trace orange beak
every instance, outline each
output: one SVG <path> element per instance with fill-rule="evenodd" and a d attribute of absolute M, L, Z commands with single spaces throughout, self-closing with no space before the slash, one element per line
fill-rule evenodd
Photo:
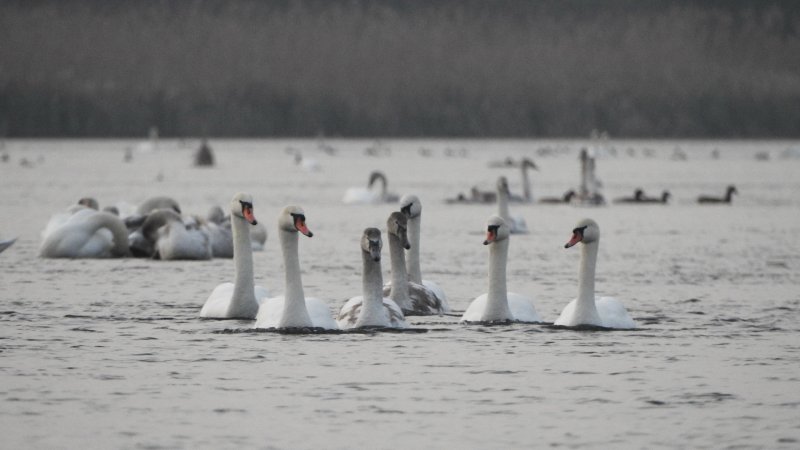
<path fill-rule="evenodd" d="M 486 238 L 483 244 L 486 245 L 487 245 L 495 241 L 496 239 L 496 235 L 492 230 L 488 231 L 487 232 Z"/>
<path fill-rule="evenodd" d="M 243 207 L 243 215 L 246 220 L 252 225 L 256 225 L 257 221 L 254 215 L 253 211 L 251 207 Z"/>
<path fill-rule="evenodd" d="M 297 217 L 295 219 L 295 228 L 301 233 L 307 236 L 308 237 L 312 237 L 313 233 L 308 229 L 305 223 L 301 218 Z"/>
<path fill-rule="evenodd" d="M 583 237 L 582 233 L 574 232 L 572 237 L 569 241 L 569 242 L 565 244 L 565 248 L 569 248 L 575 245 L 579 242 L 581 242 Z"/>

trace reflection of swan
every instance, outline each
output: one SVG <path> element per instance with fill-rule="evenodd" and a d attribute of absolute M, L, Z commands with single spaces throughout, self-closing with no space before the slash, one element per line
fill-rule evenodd
<path fill-rule="evenodd" d="M 482 295 L 473 300 L 461 318 L 461 322 L 500 322 L 504 321 L 541 322 L 533 304 L 533 300 L 523 295 L 507 291 L 506 280 L 506 269 L 510 231 L 504 220 L 497 216 L 491 216 L 487 224 L 487 235 L 484 245 L 489 245 L 489 286 L 488 293 Z"/>
<path fill-rule="evenodd" d="M 575 191 L 570 189 L 571 190 L 566 191 L 562 197 L 548 197 L 540 198 L 538 202 L 545 204 L 557 204 L 570 203 L 572 199 L 576 194 Z"/>
<path fill-rule="evenodd" d="M 578 223 L 574 229 L 572 238 L 564 247 L 569 248 L 581 241 L 582 245 L 578 285 L 578 298 L 570 302 L 563 310 L 561 314 L 554 324 L 564 326 L 590 325 L 611 328 L 636 328 L 636 324 L 631 318 L 622 303 L 613 297 L 601 297 L 595 296 L 595 270 L 599 244 L 600 232 L 598 224 L 590 219 L 584 219 Z"/>
<path fill-rule="evenodd" d="M 306 226 L 304 211 L 298 206 L 287 206 L 280 215 L 278 221 L 279 236 L 284 261 L 285 279 L 285 291 L 283 296 L 276 297 L 265 300 L 260 306 L 256 320 L 255 328 L 306 328 L 315 327 L 329 329 L 338 329 L 338 325 L 331 315 L 330 309 L 321 299 L 305 297 L 301 277 L 301 271 L 298 252 L 298 232 L 310 237 L 314 236 Z"/>
<path fill-rule="evenodd" d="M 444 313 L 446 305 L 442 305 L 431 290 L 419 284 L 409 281 L 406 269 L 404 250 L 410 248 L 407 233 L 407 216 L 400 212 L 392 212 L 387 221 L 387 231 L 389 244 L 391 264 L 391 282 L 384 286 L 383 294 L 390 297 L 402 310 L 405 315 L 427 315 Z"/>
<path fill-rule="evenodd" d="M 161 209 L 149 214 L 140 230 L 145 239 L 152 244 L 154 251 L 153 255 L 154 259 L 171 260 L 206 260 L 212 258 L 212 249 L 209 237 L 195 226 L 185 224 L 179 214 L 170 209 Z"/>
<path fill-rule="evenodd" d="M 367 188 L 353 187 L 347 189 L 342 200 L 345 204 L 362 204 L 391 203 L 395 202 L 399 199 L 396 194 L 388 192 L 387 188 L 388 186 L 386 177 L 381 171 L 373 171 L 370 175 Z M 372 188 L 376 181 L 381 181 L 381 186 L 380 191 L 376 191 Z"/>
<path fill-rule="evenodd" d="M 231 202 L 231 224 L 233 235 L 235 274 L 234 283 L 227 282 L 219 285 L 212 291 L 201 310 L 200 317 L 206 318 L 231 319 L 254 319 L 258 313 L 259 302 L 268 296 L 268 292 L 263 287 L 254 285 L 252 252 L 249 233 L 249 227 L 257 223 L 253 210 L 252 196 L 240 193 L 234 196 Z"/>
<path fill-rule="evenodd" d="M 40 256 L 48 258 L 98 258 L 127 256 L 129 252 L 128 248 L 127 229 L 122 221 L 118 217 L 106 212 L 99 212 L 89 208 L 83 208 L 63 220 L 49 223 L 44 233 L 43 240 L 40 250 Z"/>
<path fill-rule="evenodd" d="M 435 282 L 422 279 L 420 263 L 420 256 L 421 218 L 422 206 L 419 198 L 415 195 L 404 195 L 400 201 L 400 211 L 408 217 L 407 228 L 407 234 L 410 247 L 407 252 L 406 257 L 406 267 L 409 281 L 422 285 L 431 290 L 434 295 L 440 303 L 440 309 L 447 313 L 449 309 L 444 291 Z"/>
<path fill-rule="evenodd" d="M 717 197 L 702 195 L 697 198 L 698 203 L 725 204 L 731 204 L 733 194 L 738 194 L 736 187 L 730 184 L 727 188 L 726 193 L 724 197 Z"/>
<path fill-rule="evenodd" d="M 529 232 L 524 218 L 520 216 L 512 216 L 510 215 L 508 203 L 509 199 L 509 191 L 507 179 L 504 177 L 500 177 L 497 182 L 497 196 L 498 214 L 506 223 L 509 227 L 511 233 L 520 234 Z"/>
<path fill-rule="evenodd" d="M 383 283 L 380 263 L 382 246 L 380 230 L 373 228 L 366 228 L 362 236 L 361 245 L 363 265 L 362 286 L 362 295 L 349 299 L 341 309 L 338 315 L 337 320 L 339 327 L 343 329 L 365 327 L 381 327 L 404 328 L 408 327 L 401 309 L 394 301 L 383 296 L 382 287 Z"/>

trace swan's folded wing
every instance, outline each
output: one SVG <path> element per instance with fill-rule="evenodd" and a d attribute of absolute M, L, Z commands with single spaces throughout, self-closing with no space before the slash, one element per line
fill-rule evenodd
<path fill-rule="evenodd" d="M 541 319 L 534 306 L 534 301 L 531 297 L 509 291 L 507 294 L 509 308 L 515 321 L 526 322 L 541 322 Z"/>
<path fill-rule="evenodd" d="M 201 310 L 200 315 L 201 318 L 218 318 L 220 319 L 227 318 L 227 313 L 232 297 L 234 289 L 233 283 L 227 282 L 219 285 L 214 289 L 205 302 Z"/>
<path fill-rule="evenodd" d="M 483 313 L 486 308 L 486 302 L 489 294 L 485 293 L 475 298 L 475 299 L 471 302 L 466 310 L 462 316 L 459 322 L 478 322 L 482 321 Z"/>
<path fill-rule="evenodd" d="M 595 303 L 599 314 L 603 322 L 603 326 L 610 328 L 625 329 L 632 329 L 637 328 L 637 324 L 630 316 L 622 302 L 612 297 L 603 296 L 605 297 L 596 296 Z"/>
<path fill-rule="evenodd" d="M 306 307 L 314 327 L 318 327 L 328 329 L 339 329 L 338 323 L 334 319 L 329 306 L 325 302 L 320 299 L 312 297 L 306 297 Z"/>
<path fill-rule="evenodd" d="M 339 328 L 346 329 L 355 327 L 356 322 L 359 316 L 363 300 L 363 296 L 356 296 L 351 298 L 343 305 L 338 314 L 336 320 Z"/>

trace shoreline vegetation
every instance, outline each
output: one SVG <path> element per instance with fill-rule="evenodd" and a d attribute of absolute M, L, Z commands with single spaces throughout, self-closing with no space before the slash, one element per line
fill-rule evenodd
<path fill-rule="evenodd" d="M 664 1 L 620 0 L 596 2 L 577 0 L 515 1 L 511 0 L 349 1 L 185 1 L 20 0 L 0 2 L 0 137 L 109 137 L 142 136 L 154 125 L 162 136 L 279 137 L 325 136 L 340 137 L 547 137 L 587 136 L 592 129 L 604 130 L 614 137 L 727 138 L 784 138 L 800 136 L 800 5 L 792 1 Z"/>

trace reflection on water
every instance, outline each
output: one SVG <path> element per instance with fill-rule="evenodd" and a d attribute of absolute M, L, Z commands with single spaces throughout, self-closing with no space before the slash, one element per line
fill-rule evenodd
<path fill-rule="evenodd" d="M 579 254 L 562 249 L 576 220 L 589 215 L 603 226 L 596 289 L 621 299 L 642 328 L 629 331 L 571 330 L 545 325 L 459 326 L 457 316 L 409 317 L 410 332 L 298 333 L 253 332 L 248 321 L 199 320 L 198 310 L 213 287 L 234 277 L 231 260 L 172 262 L 145 260 L 47 260 L 36 257 L 41 233 L 50 215 L 86 195 L 95 196 L 103 206 L 165 194 L 175 197 L 187 212 L 202 214 L 213 204 L 225 205 L 236 190 L 253 193 L 256 216 L 271 228 L 284 204 L 301 204 L 316 236 L 299 244 L 306 293 L 326 300 L 333 310 L 361 290 L 359 240 L 364 227 L 383 227 L 394 205 L 341 205 L 341 194 L 376 169 L 386 172 L 394 192 L 414 192 L 423 200 L 422 270 L 445 289 L 452 308 L 461 310 L 486 289 L 486 253 L 481 232 L 494 205 L 445 204 L 443 200 L 474 186 L 490 190 L 500 174 L 508 176 L 512 190 L 521 191 L 516 168 L 487 168 L 489 160 L 533 155 L 540 170 L 532 173 L 533 196 L 557 196 L 578 184 L 577 154 L 581 143 L 510 141 L 387 141 L 392 156 L 376 158 L 363 154 L 371 142 L 333 141 L 335 156 L 317 150 L 316 141 L 223 141 L 214 143 L 218 167 L 202 170 L 191 167 L 192 148 L 165 143 L 158 152 L 135 153 L 130 163 L 121 162 L 125 141 L 11 141 L 5 147 L 12 160 L 40 161 L 35 167 L 1 164 L 0 237 L 19 239 L 0 256 L 2 291 L 0 298 L 0 369 L 4 444 L 10 448 L 115 447 L 181 448 L 510 447 L 796 447 L 800 441 L 799 346 L 800 282 L 799 160 L 777 158 L 790 142 L 625 142 L 621 148 L 651 149 L 652 157 L 608 156 L 596 162 L 607 198 L 629 195 L 640 186 L 650 193 L 671 190 L 669 205 L 613 205 L 598 207 L 511 204 L 512 211 L 526 218 L 531 233 L 512 236 L 508 265 L 508 289 L 533 295 L 542 318 L 551 322 L 575 295 Z M 283 283 L 278 247 L 272 230 L 265 250 L 254 254 L 256 282 L 280 292 Z M 721 192 L 733 182 L 740 192 L 731 205 L 701 206 L 694 202 L 699 194 Z M 290 144 L 319 161 L 320 172 L 304 172 L 282 150 Z M 669 159 L 678 144 L 685 150 L 686 160 Z M 456 147 L 468 150 L 454 159 L 443 150 Z M 777 157 L 757 162 L 753 154 L 766 151 Z M 558 151 L 534 152 L 549 145 Z"/>

